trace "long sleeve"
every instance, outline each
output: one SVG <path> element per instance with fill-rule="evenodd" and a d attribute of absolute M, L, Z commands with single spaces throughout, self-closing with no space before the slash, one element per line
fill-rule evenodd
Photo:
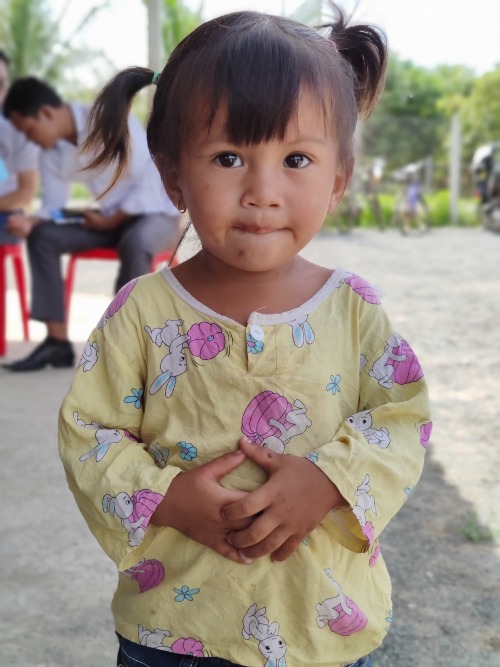
<path fill-rule="evenodd" d="M 61 407 L 59 421 L 59 448 L 70 488 L 89 527 L 103 549 L 122 570 L 138 562 L 154 528 L 146 531 L 151 517 L 173 479 L 181 469 L 168 465 L 162 468 L 155 464 L 155 459 L 141 440 L 143 417 L 143 399 L 146 373 L 140 333 L 137 327 L 124 311 L 116 312 L 131 288 L 130 282 L 117 296 L 106 312 L 107 317 L 113 311 L 114 321 L 106 327 L 106 319 L 102 320 L 89 338 L 70 389 Z"/>
<path fill-rule="evenodd" d="M 43 219 L 51 219 L 51 211 L 62 208 L 66 205 L 70 197 L 71 185 L 69 175 L 64 172 L 63 157 L 57 149 L 42 151 L 40 162 L 41 192 L 42 198 L 41 206 L 35 215 Z"/>
<path fill-rule="evenodd" d="M 337 486 L 351 507 L 334 510 L 329 516 L 338 527 L 339 541 L 353 551 L 365 551 L 374 544 L 385 526 L 400 509 L 420 477 L 431 426 L 427 389 L 419 362 L 408 342 L 394 332 L 383 310 L 378 306 L 363 304 L 364 315 L 360 320 L 360 350 L 367 349 L 370 340 L 379 340 L 379 345 L 369 358 L 362 353 L 360 359 L 359 398 L 358 411 L 346 419 L 331 441 L 316 450 L 317 464 Z"/>

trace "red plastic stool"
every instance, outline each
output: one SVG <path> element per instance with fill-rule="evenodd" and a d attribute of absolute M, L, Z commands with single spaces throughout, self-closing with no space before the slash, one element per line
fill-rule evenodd
<path fill-rule="evenodd" d="M 19 296 L 22 320 L 24 341 L 29 340 L 29 330 L 28 326 L 29 318 L 29 312 L 27 304 L 26 289 L 26 283 L 22 250 L 22 244 L 14 244 L 10 245 L 0 245 L 0 356 L 6 355 L 6 311 L 7 307 L 6 298 L 6 260 L 9 256 L 12 259 L 16 283 Z"/>
<path fill-rule="evenodd" d="M 91 250 L 73 253 L 70 256 L 65 279 L 65 308 L 67 319 L 69 318 L 70 306 L 74 283 L 74 280 L 77 260 L 85 259 L 96 260 L 119 260 L 119 256 L 116 248 L 96 248 Z M 151 263 L 150 271 L 154 272 L 161 263 L 167 263 L 171 261 L 174 250 L 167 250 L 154 256 Z M 170 265 L 174 266 L 179 262 L 175 258 Z"/>

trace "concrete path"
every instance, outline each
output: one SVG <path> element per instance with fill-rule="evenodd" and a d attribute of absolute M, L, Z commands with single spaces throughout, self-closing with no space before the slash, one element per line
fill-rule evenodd
<path fill-rule="evenodd" d="M 347 268 L 363 275 L 382 290 L 384 304 L 398 330 L 410 340 L 427 374 L 433 402 L 435 427 L 423 482 L 390 526 L 382 542 L 394 582 L 394 623 L 384 646 L 376 655 L 376 666 L 455 667 L 500 667 L 499 619 L 500 615 L 500 448 L 497 443 L 500 431 L 499 391 L 500 387 L 500 237 L 479 230 L 443 229 L 421 236 L 403 237 L 393 230 L 384 233 L 355 230 L 351 235 L 322 232 L 305 251 L 306 256 L 327 266 Z M 56 426 L 58 408 L 74 373 L 68 370 L 48 370 L 27 374 L 11 374 L 0 368 L 0 501 L 5 510 L 0 548 L 0 667 L 110 667 L 114 664 L 116 645 L 109 606 L 116 580 L 115 570 L 89 533 L 67 488 L 57 451 Z M 109 302 L 116 264 L 83 262 L 78 269 L 71 319 L 71 335 L 80 353 L 87 336 Z M 15 290 L 8 290 L 8 360 L 24 356 L 33 344 L 21 342 Z M 32 325 L 32 337 L 39 341 L 43 336 L 43 327 Z M 496 541 L 480 541 L 486 528 L 494 533 Z M 464 530 L 475 536 L 476 542 L 465 539 Z"/>

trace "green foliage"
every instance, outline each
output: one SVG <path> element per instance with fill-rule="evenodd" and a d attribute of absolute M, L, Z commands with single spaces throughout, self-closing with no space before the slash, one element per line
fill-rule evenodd
<path fill-rule="evenodd" d="M 162 28 L 163 46 L 167 57 L 171 54 L 177 44 L 198 26 L 203 22 L 203 2 L 200 2 L 199 8 L 194 11 L 191 10 L 183 4 L 182 0 L 163 0 L 164 20 Z"/>
<path fill-rule="evenodd" d="M 441 190 L 425 198 L 429 204 L 431 222 L 432 226 L 445 226 L 450 224 L 450 194 L 448 190 Z M 477 201 L 471 198 L 460 198 L 458 202 L 458 224 L 462 226 L 474 226 L 478 225 L 480 221 L 477 212 Z"/>
<path fill-rule="evenodd" d="M 443 153 L 449 131 L 450 114 L 454 108 L 452 101 L 456 104 L 471 90 L 473 83 L 473 73 L 463 66 L 443 66 L 430 70 L 415 65 L 411 62 L 400 60 L 392 53 L 388 65 L 385 90 L 377 107 L 371 118 L 365 123 L 364 142 L 364 151 L 370 155 L 382 155 L 386 157 L 388 170 L 394 169 L 406 164 L 418 161 L 428 156 L 436 156 Z"/>
<path fill-rule="evenodd" d="M 378 224 L 371 205 L 369 199 L 365 197 L 358 197 L 354 206 L 347 195 L 339 205 L 334 215 L 328 215 L 324 225 L 328 227 L 336 227 L 343 230 L 358 226 L 362 228 L 377 228 Z M 450 194 L 448 190 L 440 190 L 425 197 L 430 212 L 429 221 L 431 227 L 439 227 L 451 225 L 450 202 Z M 480 224 L 476 200 L 469 198 L 460 198 L 458 205 L 458 224 L 462 226 L 476 226 Z M 395 210 L 398 196 L 395 194 L 381 193 L 378 198 L 385 229 L 394 226 Z"/>
<path fill-rule="evenodd" d="M 461 111 L 461 117 L 463 128 L 464 148 L 465 158 L 469 161 L 476 147 L 482 144 L 500 140 L 500 65 L 492 71 L 487 73 L 475 80 L 470 95 L 464 100 Z"/>
<path fill-rule="evenodd" d="M 21 76 L 34 75 L 46 80 L 57 86 L 63 80 L 65 71 L 72 65 L 79 64 L 94 57 L 96 53 L 89 50 L 75 50 L 72 45 L 75 36 L 83 30 L 95 15 L 106 3 L 95 4 L 90 7 L 72 34 L 63 39 L 60 35 L 59 27 L 72 1 L 67 0 L 60 15 L 55 17 L 47 0 L 0 0 L 0 42 L 9 55 L 11 62 L 11 73 L 13 79 Z"/>
<path fill-rule="evenodd" d="M 490 528 L 482 526 L 475 511 L 469 511 L 466 516 L 465 523 L 461 529 L 462 534 L 470 541 L 477 543 L 492 542 L 494 539 L 494 535 Z"/>

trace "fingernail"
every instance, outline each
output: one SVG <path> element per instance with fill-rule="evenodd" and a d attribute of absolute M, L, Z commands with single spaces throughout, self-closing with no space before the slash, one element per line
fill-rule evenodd
<path fill-rule="evenodd" d="M 240 557 L 242 561 L 243 564 L 245 564 L 249 565 L 253 563 L 253 559 L 245 557 L 245 556 L 240 555 Z"/>
<path fill-rule="evenodd" d="M 254 444 L 252 440 L 248 437 L 247 436 L 243 436 L 243 440 L 248 443 L 250 444 Z"/>

